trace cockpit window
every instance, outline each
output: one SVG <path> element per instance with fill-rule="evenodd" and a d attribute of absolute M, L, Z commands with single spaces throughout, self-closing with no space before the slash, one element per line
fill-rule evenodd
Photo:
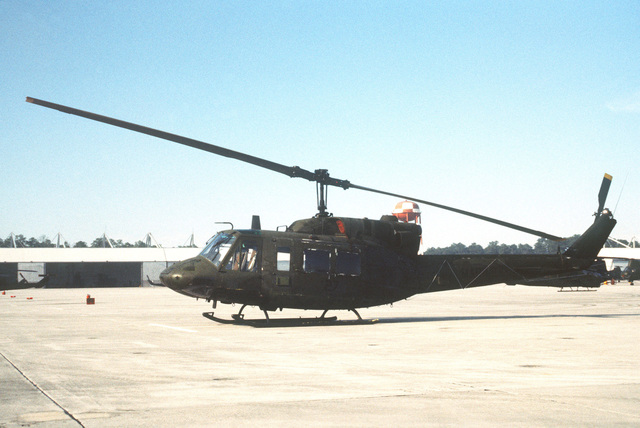
<path fill-rule="evenodd" d="M 209 243 L 200 254 L 213 262 L 216 267 L 220 267 L 221 262 L 224 258 L 236 239 L 235 235 L 226 234 L 221 232 L 216 235 Z"/>

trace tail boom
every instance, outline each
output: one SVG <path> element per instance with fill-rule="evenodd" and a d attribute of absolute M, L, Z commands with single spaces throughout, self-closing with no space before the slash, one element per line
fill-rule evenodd
<path fill-rule="evenodd" d="M 421 280 L 420 287 L 423 293 L 504 283 L 512 285 L 567 287 L 573 286 L 588 287 L 597 287 L 608 278 L 597 256 L 617 222 L 606 208 L 591 226 L 580 236 L 576 242 L 563 253 L 552 255 L 443 255 L 439 256 L 427 255 L 417 256 Z"/>

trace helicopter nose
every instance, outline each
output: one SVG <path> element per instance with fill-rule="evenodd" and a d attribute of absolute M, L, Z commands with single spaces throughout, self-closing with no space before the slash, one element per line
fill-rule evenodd
<path fill-rule="evenodd" d="M 187 285 L 188 279 L 184 276 L 180 270 L 173 267 L 169 267 L 160 273 L 160 280 L 162 284 L 174 290 L 179 290 L 183 288 Z"/>

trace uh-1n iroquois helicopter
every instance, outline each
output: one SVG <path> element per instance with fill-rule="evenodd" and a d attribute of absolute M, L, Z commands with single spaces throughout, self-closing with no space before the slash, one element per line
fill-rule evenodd
<path fill-rule="evenodd" d="M 594 223 L 565 251 L 557 254 L 517 255 L 420 255 L 421 226 L 400 221 L 395 216 L 384 216 L 379 220 L 334 217 L 327 212 L 326 193 L 328 186 L 362 190 L 404 199 L 444 209 L 559 242 L 560 237 L 474 213 L 407 196 L 366 187 L 331 177 L 325 169 L 309 171 L 296 166 L 290 167 L 253 156 L 188 138 L 84 111 L 28 97 L 28 102 L 167 140 L 245 162 L 283 174 L 316 182 L 319 212 L 312 218 L 296 221 L 284 231 L 267 231 L 260 228 L 259 219 L 255 215 L 251 229 L 223 231 L 214 236 L 198 256 L 175 264 L 163 271 L 160 277 L 163 284 L 181 294 L 217 303 L 242 305 L 240 311 L 229 321 L 214 317 L 212 312 L 202 314 L 217 321 L 274 324 L 267 312 L 285 308 L 324 311 L 319 318 L 295 320 L 316 320 L 326 322 L 337 317 L 324 318 L 328 310 L 351 310 L 361 320 L 356 308 L 388 304 L 422 293 L 498 284 L 563 287 L 597 287 L 608 278 L 606 269 L 597 256 L 616 223 L 611 212 L 604 205 L 612 177 L 605 173 L 598 197 L 599 204 Z M 260 307 L 267 319 L 251 322 L 244 319 L 242 312 L 247 305 Z"/>

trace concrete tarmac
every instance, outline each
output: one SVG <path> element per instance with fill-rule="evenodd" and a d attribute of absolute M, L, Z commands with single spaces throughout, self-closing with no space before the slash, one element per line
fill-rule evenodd
<path fill-rule="evenodd" d="M 560 292 L 547 288 L 495 286 L 420 295 L 393 305 L 360 310 L 363 318 L 380 320 L 368 325 L 339 324 L 331 326 L 259 328 L 214 323 L 200 315 L 211 306 L 163 288 L 65 289 L 17 290 L 0 295 L 0 427 L 245 426 L 521 426 L 640 426 L 640 287 L 625 285 L 605 286 L 595 292 Z M 315 312 L 286 310 L 273 317 L 320 316 Z M 220 304 L 215 315 L 228 318 L 240 308 Z M 246 318 L 262 318 L 258 308 L 246 308 Z M 352 312 L 328 313 L 342 320 L 354 320 Z M 95 305 L 86 305 L 86 294 L 95 297 Z"/>

